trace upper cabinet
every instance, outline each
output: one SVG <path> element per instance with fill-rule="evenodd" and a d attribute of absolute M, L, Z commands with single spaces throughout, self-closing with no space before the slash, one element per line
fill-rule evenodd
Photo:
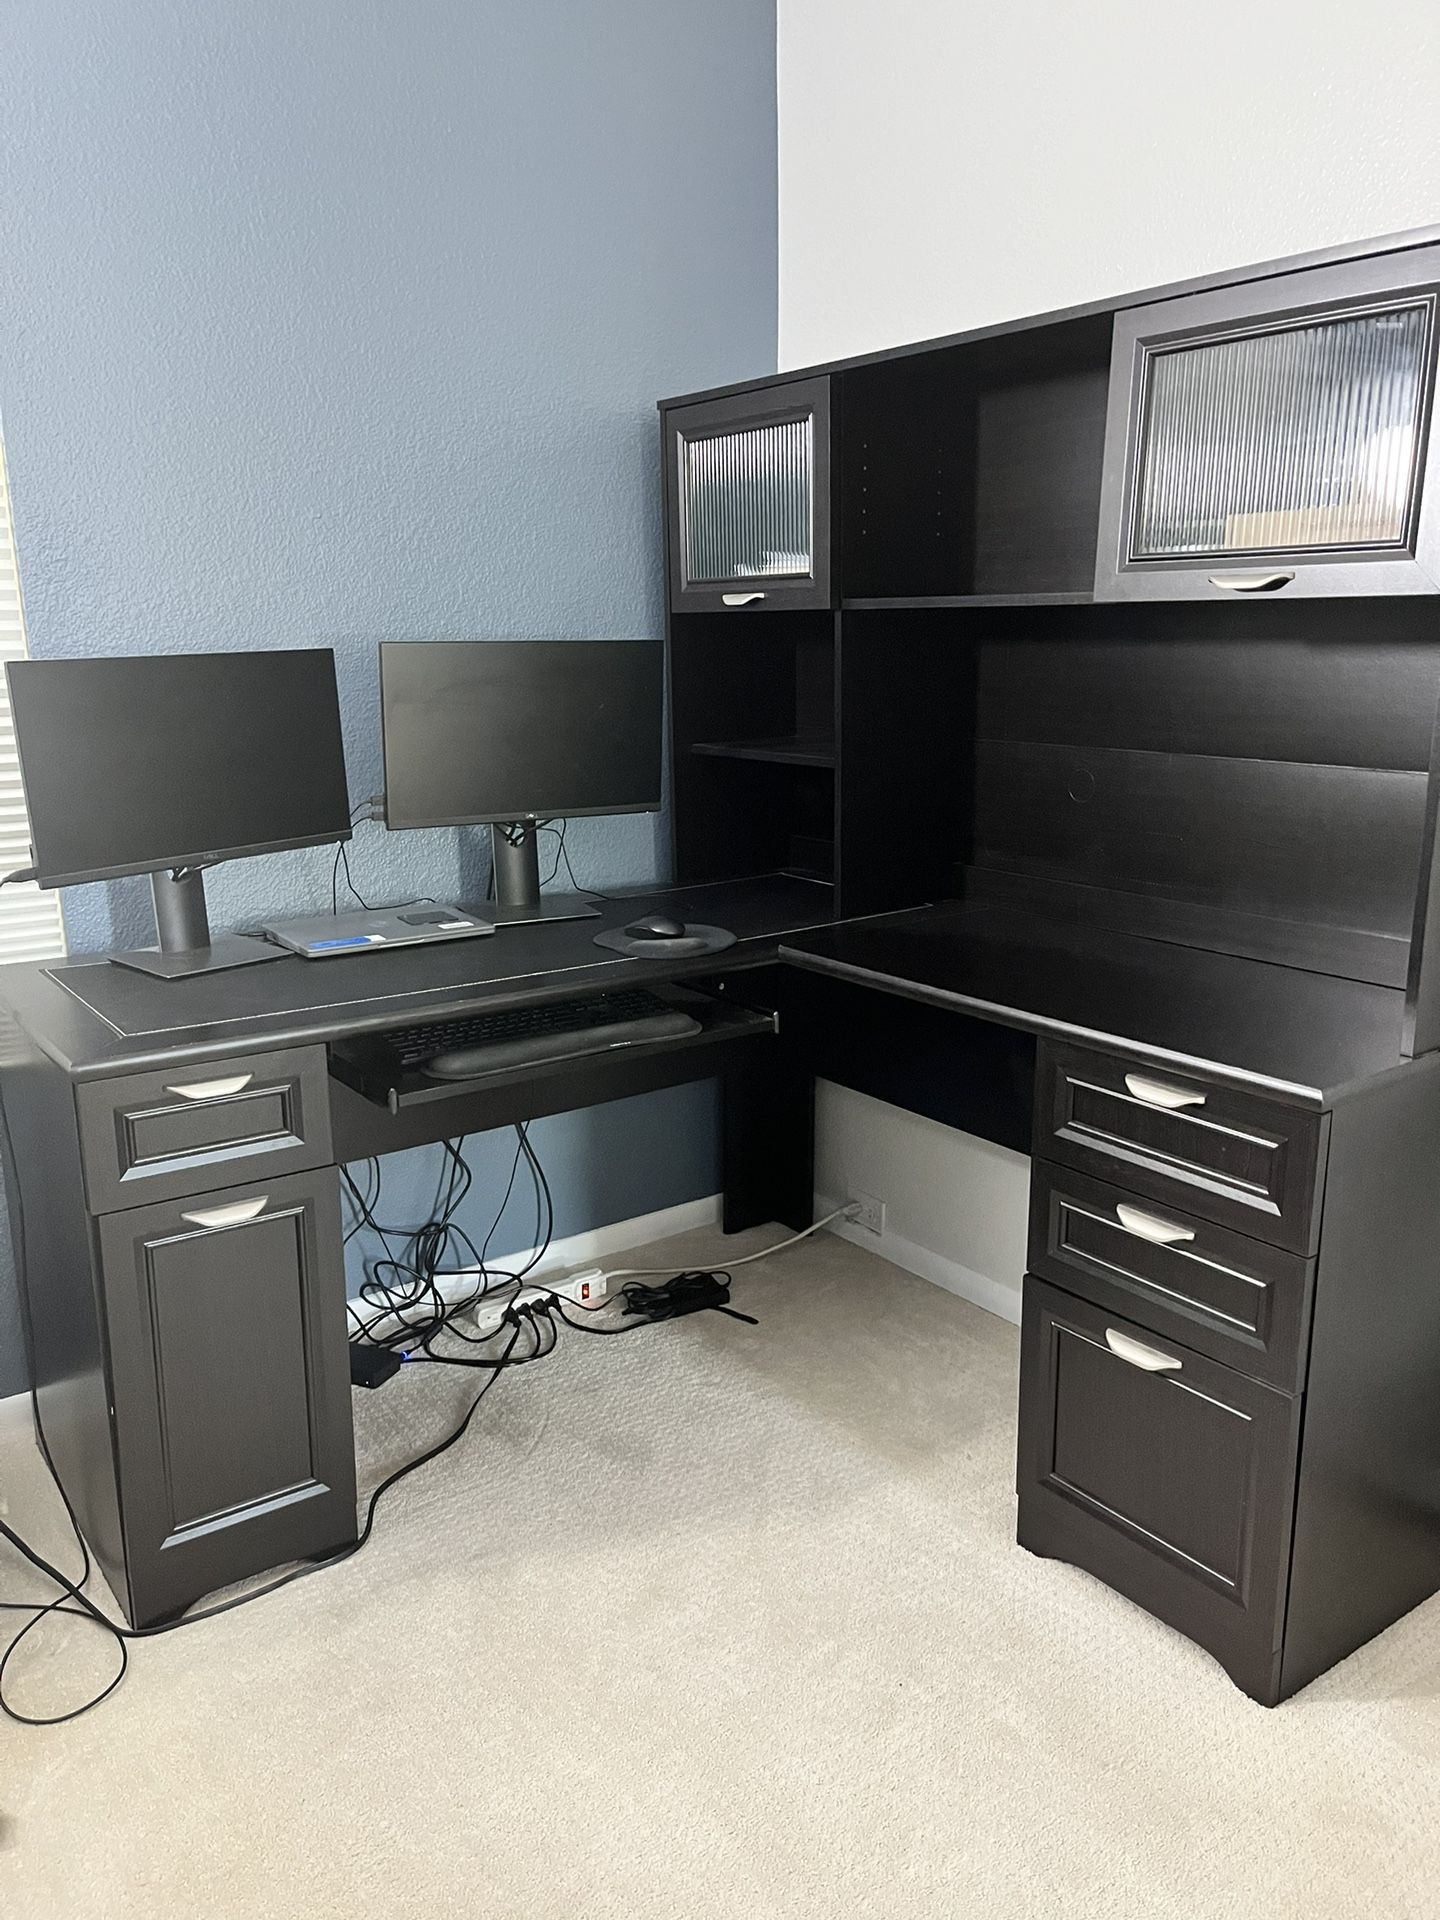
<path fill-rule="evenodd" d="M 1440 469 L 1426 487 L 1432 441 L 1440 248 L 1426 247 L 1121 310 L 1115 319 L 1095 587 L 1096 598 L 1119 600 L 1435 592 L 1440 581 Z"/>
<path fill-rule="evenodd" d="M 663 415 L 671 606 L 676 610 L 822 608 L 831 605 L 830 421 L 828 379 L 821 376 L 666 410 Z"/>

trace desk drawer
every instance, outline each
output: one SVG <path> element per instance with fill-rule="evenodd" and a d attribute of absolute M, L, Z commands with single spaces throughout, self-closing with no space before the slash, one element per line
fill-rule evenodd
<path fill-rule="evenodd" d="M 1269 1703 L 1276 1698 L 1295 1472 L 1298 1401 L 1168 1341 L 1155 1342 L 1148 1330 L 1026 1277 L 1022 1328 L 1018 1539 L 1029 1550 L 1078 1564 L 1212 1652 L 1244 1690 Z"/>
<path fill-rule="evenodd" d="M 1073 1169 L 1032 1162 L 1029 1264 L 1032 1270 L 1111 1312 L 1128 1314 L 1149 1329 L 1256 1378 L 1290 1390 L 1301 1384 L 1314 1262 L 1173 1207 L 1160 1208 Z"/>
<path fill-rule="evenodd" d="M 89 1208 L 97 1214 L 207 1191 L 229 1180 L 269 1177 L 331 1163 L 326 1050 L 314 1046 L 201 1063 L 81 1085 L 77 1097 Z"/>
<path fill-rule="evenodd" d="M 1325 1134 L 1323 1116 L 1142 1062 L 1080 1048 L 1043 1045 L 1039 1052 L 1034 1153 L 1110 1180 L 1164 1206 L 1179 1206 L 1216 1223 L 1299 1253 L 1313 1254 L 1317 1239 L 1319 1172 Z"/>

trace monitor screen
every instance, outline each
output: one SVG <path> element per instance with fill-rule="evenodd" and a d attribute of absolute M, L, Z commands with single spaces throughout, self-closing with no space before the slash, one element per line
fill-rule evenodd
<path fill-rule="evenodd" d="M 663 652 L 658 641 L 464 641 L 385 643 L 380 650 L 387 826 L 406 828 L 657 810 L 662 792 Z"/>
<path fill-rule="evenodd" d="M 233 856 L 338 841 L 350 836 L 349 810 L 333 653 L 328 649 L 8 662 L 6 669 L 38 877 L 47 887 L 202 863 Z"/>

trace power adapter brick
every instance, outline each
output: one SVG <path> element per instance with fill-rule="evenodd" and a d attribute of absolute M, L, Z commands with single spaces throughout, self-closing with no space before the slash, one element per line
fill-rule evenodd
<path fill-rule="evenodd" d="M 389 1349 L 369 1343 L 352 1341 L 349 1346 L 351 1385 L 371 1389 L 381 1386 L 400 1369 L 404 1356 Z"/>

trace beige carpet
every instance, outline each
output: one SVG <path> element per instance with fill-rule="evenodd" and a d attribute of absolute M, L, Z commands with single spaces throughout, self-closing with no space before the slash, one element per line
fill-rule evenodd
<path fill-rule="evenodd" d="M 84 1721 L 46 1733 L 0 1727 L 0 1911 L 10 1920 L 307 1916 L 499 1916 L 506 1920 L 708 1920 L 708 1916 L 1196 1916 L 1440 1915 L 1440 1608 L 1432 1603 L 1286 1707 L 1270 1714 L 1242 1698 L 1207 1657 L 1079 1573 L 1028 1557 L 1011 1542 L 1015 1331 L 827 1235 L 746 1272 L 736 1298 L 762 1317 L 758 1330 L 712 1315 L 610 1342 L 573 1335 L 551 1361 L 500 1380 L 464 1446 L 398 1491 L 363 1557 L 220 1621 L 136 1649 L 125 1688 Z M 415 1373 L 356 1403 L 370 1478 L 446 1427 L 467 1388 L 463 1377 Z M 66 1624 L 24 1670 L 23 1693 L 39 1708 L 101 1673 L 111 1656 Z M 9 1428 L 0 1465 L 10 1515 L 55 1548 L 60 1538 L 32 1448 Z M 718 1237 L 698 1234 L 668 1248 L 686 1262 L 718 1252 Z M 23 1578 L 0 1546 L 0 1586 L 14 1594 Z"/>

